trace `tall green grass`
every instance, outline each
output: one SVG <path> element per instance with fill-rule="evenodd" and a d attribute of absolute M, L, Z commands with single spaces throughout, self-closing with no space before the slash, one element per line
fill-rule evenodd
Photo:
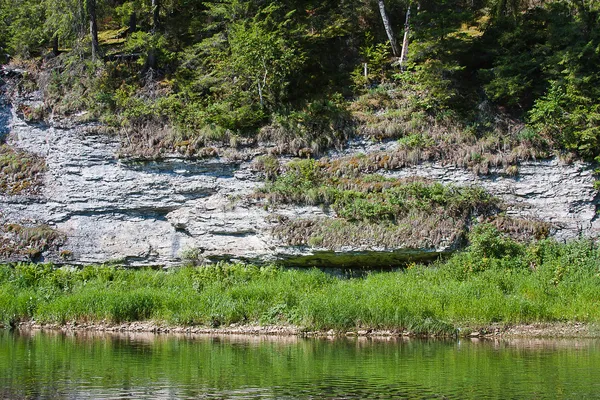
<path fill-rule="evenodd" d="M 98 321 L 120 322 L 150 320 L 180 325 L 224 326 L 234 323 L 249 324 L 292 324 L 310 329 L 405 329 L 418 333 L 450 333 L 461 327 L 485 326 L 494 323 L 573 322 L 600 322 L 600 247 L 586 240 L 563 244 L 547 240 L 524 246 L 504 237 L 491 227 L 477 228 L 471 236 L 471 246 L 465 251 L 431 265 L 411 265 L 402 271 L 370 273 L 360 278 L 334 277 L 318 270 L 295 270 L 234 264 L 221 264 L 203 267 L 185 267 L 166 271 L 147 269 L 134 270 L 103 266 L 56 269 L 48 265 L 24 264 L 0 267 L 0 320 L 7 324 L 30 319 L 51 323 Z"/>

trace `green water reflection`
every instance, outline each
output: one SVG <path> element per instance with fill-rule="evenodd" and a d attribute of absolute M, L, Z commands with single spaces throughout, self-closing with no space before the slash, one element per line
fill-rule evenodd
<path fill-rule="evenodd" d="M 272 398 L 343 399 L 347 398 L 470 399 L 495 398 L 499 399 L 600 398 L 600 341 L 584 340 L 452 341 L 342 339 L 338 340 L 260 337 L 156 336 L 149 334 L 114 335 L 45 333 L 12 333 L 0 331 L 0 398 L 249 398 Z"/>

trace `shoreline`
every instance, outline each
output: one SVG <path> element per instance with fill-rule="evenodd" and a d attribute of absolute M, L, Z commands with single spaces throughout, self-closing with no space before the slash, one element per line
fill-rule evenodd
<path fill-rule="evenodd" d="M 600 339 L 600 325 L 578 322 L 562 323 L 499 324 L 483 327 L 469 327 L 457 328 L 454 334 L 422 334 L 400 329 L 374 329 L 364 328 L 353 330 L 310 330 L 305 328 L 285 325 L 241 325 L 233 324 L 227 327 L 218 328 L 195 326 L 175 326 L 149 321 L 138 321 L 117 324 L 104 322 L 94 323 L 40 324 L 36 322 L 22 322 L 13 328 L 19 332 L 34 331 L 47 331 L 71 333 L 85 332 L 102 333 L 149 333 L 158 335 L 179 334 L 185 335 L 248 336 L 294 337 L 305 338 L 350 338 L 354 337 L 369 338 L 411 338 L 456 339 L 462 338 L 483 339 L 537 338 L 552 339 Z M 9 328 L 0 325 L 0 330 Z"/>

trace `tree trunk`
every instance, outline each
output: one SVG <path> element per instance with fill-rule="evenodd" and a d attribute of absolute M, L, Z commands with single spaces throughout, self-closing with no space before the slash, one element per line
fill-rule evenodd
<path fill-rule="evenodd" d="M 159 27 L 159 18 L 160 4 L 160 0 L 152 0 L 153 23 L 152 31 L 153 33 L 157 31 Z"/>
<path fill-rule="evenodd" d="M 386 32 L 392 48 L 392 52 L 395 57 L 399 57 L 401 53 L 399 48 L 390 22 L 385 8 L 384 0 L 378 0 L 379 9 Z"/>
<path fill-rule="evenodd" d="M 52 53 L 55 57 L 59 55 L 59 41 L 58 34 L 55 34 L 52 39 Z"/>
<path fill-rule="evenodd" d="M 76 25 L 78 32 L 79 36 L 83 37 L 86 33 L 87 17 L 85 0 L 79 0 L 78 5 L 78 12 Z"/>
<path fill-rule="evenodd" d="M 404 30 L 404 34 L 401 53 L 399 63 L 401 70 L 405 70 L 404 69 L 408 54 L 409 39 L 410 31 L 410 24 L 411 6 L 409 3 L 406 15 Z"/>
<path fill-rule="evenodd" d="M 95 60 L 100 54 L 100 50 L 98 38 L 97 18 L 96 11 L 96 0 L 87 0 L 88 10 L 90 22 L 90 32 L 92 43 L 92 59 Z"/>
<path fill-rule="evenodd" d="M 497 12 L 497 17 L 501 17 L 506 15 L 507 9 L 507 0 L 500 0 L 498 4 L 498 8 L 496 12 Z"/>
<path fill-rule="evenodd" d="M 156 70 L 157 66 L 157 58 L 155 49 L 150 49 L 148 52 L 145 68 L 147 70 Z"/>
<path fill-rule="evenodd" d="M 132 34 L 132 33 L 136 32 L 137 28 L 137 16 L 135 12 L 135 11 L 130 14 L 129 21 L 128 34 Z"/>

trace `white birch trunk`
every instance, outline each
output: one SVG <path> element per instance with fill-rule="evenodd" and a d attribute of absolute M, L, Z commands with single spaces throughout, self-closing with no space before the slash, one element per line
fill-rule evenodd
<path fill-rule="evenodd" d="M 395 57 L 399 57 L 401 53 L 396 40 L 394 33 L 385 8 L 384 0 L 378 0 L 379 9 L 386 32 L 392 48 L 392 52 Z"/>
<path fill-rule="evenodd" d="M 406 15 L 404 30 L 404 34 L 401 53 L 399 63 L 401 70 L 405 70 L 404 69 L 408 54 L 409 41 L 410 29 L 410 22 L 411 8 L 409 3 Z"/>

